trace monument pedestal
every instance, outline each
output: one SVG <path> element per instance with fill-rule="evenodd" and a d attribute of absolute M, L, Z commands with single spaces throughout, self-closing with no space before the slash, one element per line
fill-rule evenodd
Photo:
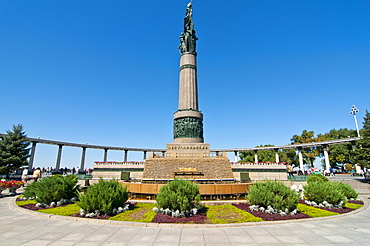
<path fill-rule="evenodd" d="M 198 181 L 196 182 L 221 182 L 234 181 L 233 175 L 229 159 L 226 156 L 226 154 L 211 156 L 210 153 L 210 145 L 206 143 L 169 143 L 167 146 L 166 156 L 162 156 L 151 153 L 150 158 L 146 159 L 145 164 L 142 181 L 147 182 L 173 180 L 175 178 Z"/>

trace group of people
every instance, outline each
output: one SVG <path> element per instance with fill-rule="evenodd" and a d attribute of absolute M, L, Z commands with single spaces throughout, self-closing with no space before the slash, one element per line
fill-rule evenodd
<path fill-rule="evenodd" d="M 297 173 L 298 176 L 305 175 L 317 174 L 321 174 L 325 176 L 329 176 L 334 177 L 335 175 L 334 169 L 331 166 L 329 170 L 323 170 L 321 171 L 317 168 L 311 168 L 304 172 L 304 174 L 300 169 Z M 288 175 L 288 177 L 293 177 L 295 172 L 292 165 L 288 164 L 286 164 Z"/>
<path fill-rule="evenodd" d="M 37 168 L 33 171 L 32 178 L 34 182 L 36 182 L 42 177 L 42 173 L 40 168 L 39 167 Z M 30 180 L 28 168 L 24 168 L 22 172 L 22 180 L 25 184 L 28 180 Z"/>

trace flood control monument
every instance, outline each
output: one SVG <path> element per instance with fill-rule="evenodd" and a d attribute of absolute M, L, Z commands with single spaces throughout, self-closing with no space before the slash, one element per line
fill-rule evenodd
<path fill-rule="evenodd" d="M 198 39 L 194 27 L 192 5 L 191 1 L 187 6 L 184 22 L 184 27 L 180 37 L 180 43 L 179 47 L 180 55 L 180 64 L 178 109 L 174 114 L 173 134 L 174 142 L 167 144 L 165 154 L 161 154 L 151 153 L 149 158 L 146 159 L 143 173 L 142 182 L 149 182 L 174 179 L 175 177 L 179 178 L 192 180 L 200 182 L 207 181 L 230 182 L 234 181 L 233 175 L 229 160 L 225 154 L 216 154 L 211 157 L 210 146 L 208 143 L 204 143 L 203 122 L 203 115 L 199 108 L 198 102 L 197 61 L 196 44 Z"/>
<path fill-rule="evenodd" d="M 147 159 L 145 150 L 144 155 L 145 162 L 139 162 L 133 163 L 127 162 L 126 149 L 124 162 L 106 162 L 106 151 L 103 162 L 95 162 L 92 181 L 97 182 L 98 178 L 109 179 L 119 179 L 124 186 L 128 186 L 131 196 L 151 199 L 159 190 L 161 186 L 176 178 L 194 181 L 198 183 L 202 197 L 213 199 L 217 197 L 236 197 L 244 194 L 249 185 L 249 172 L 251 172 L 251 178 L 260 179 L 270 178 L 275 179 L 283 179 L 286 175 L 286 167 L 282 165 L 268 165 L 264 166 L 258 165 L 233 165 L 227 157 L 226 152 L 211 150 L 209 144 L 204 142 L 203 115 L 199 109 L 198 100 L 197 59 L 196 44 L 198 39 L 194 28 L 192 2 L 187 5 L 184 21 L 183 32 L 181 32 L 179 49 L 180 53 L 178 108 L 174 114 L 173 123 L 173 143 L 168 143 L 165 150 L 152 151 Z"/>

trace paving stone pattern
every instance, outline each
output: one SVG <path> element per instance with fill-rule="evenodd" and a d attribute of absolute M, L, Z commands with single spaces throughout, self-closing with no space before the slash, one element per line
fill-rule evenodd
<path fill-rule="evenodd" d="M 291 221 L 283 223 L 266 223 L 259 225 L 236 227 L 208 228 L 164 228 L 112 225 L 108 225 L 62 220 L 37 216 L 12 209 L 10 205 L 15 197 L 2 197 L 0 201 L 0 245 L 8 246 L 17 245 L 37 246 L 48 245 L 56 245 L 60 246 L 67 245 L 83 246 L 108 245 L 161 245 L 189 245 L 193 246 L 200 245 L 318 245 L 344 245 L 359 246 L 370 245 L 370 208 L 357 213 L 312 221 Z M 370 200 L 370 192 L 361 195 L 367 205 Z"/>

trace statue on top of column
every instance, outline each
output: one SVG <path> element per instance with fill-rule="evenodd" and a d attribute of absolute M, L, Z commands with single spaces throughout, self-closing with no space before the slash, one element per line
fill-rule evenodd
<path fill-rule="evenodd" d="M 181 54 L 187 53 L 191 53 L 195 54 L 196 52 L 196 40 L 198 39 L 195 34 L 194 25 L 192 18 L 192 2 L 191 2 L 187 5 L 186 14 L 186 15 L 184 19 L 184 31 L 185 32 L 181 33 L 179 51 L 180 49 Z"/>

